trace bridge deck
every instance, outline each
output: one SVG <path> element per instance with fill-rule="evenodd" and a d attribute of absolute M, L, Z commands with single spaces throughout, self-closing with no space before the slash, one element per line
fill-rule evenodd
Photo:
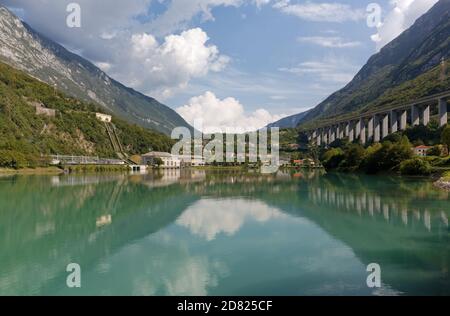
<path fill-rule="evenodd" d="M 450 98 L 450 90 L 444 92 L 420 98 L 412 102 L 409 102 L 403 105 L 399 105 L 382 108 L 371 111 L 352 115 L 347 117 L 339 116 L 328 118 L 326 119 L 326 123 L 322 123 L 317 126 L 311 131 L 321 128 L 329 127 L 331 125 L 336 125 L 353 121 L 363 118 L 364 119 L 370 118 L 376 115 L 384 114 L 391 111 L 396 110 L 406 110 L 411 108 L 412 106 L 425 104 L 433 102 L 443 98 Z M 343 117 L 340 119 L 335 119 L 335 118 Z"/>

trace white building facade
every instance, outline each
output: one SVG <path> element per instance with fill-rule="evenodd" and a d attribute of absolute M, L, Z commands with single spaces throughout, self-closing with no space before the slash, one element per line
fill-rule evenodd
<path fill-rule="evenodd" d="M 103 122 L 110 123 L 111 123 L 112 119 L 112 116 L 110 115 L 100 113 L 96 113 L 96 118 L 101 121 Z"/>

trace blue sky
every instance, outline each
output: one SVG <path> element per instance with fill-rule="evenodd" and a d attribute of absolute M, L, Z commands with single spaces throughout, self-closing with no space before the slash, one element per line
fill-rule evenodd
<path fill-rule="evenodd" d="M 223 127 L 251 126 L 257 128 L 279 118 L 304 111 L 314 106 L 350 81 L 371 55 L 407 28 L 434 4 L 437 0 L 418 0 L 378 1 L 381 11 L 381 24 L 376 27 L 368 27 L 366 7 L 373 1 L 349 0 L 322 1 L 284 0 L 93 0 L 72 1 L 60 0 L 0 0 L 36 29 L 93 62 L 114 78 L 144 93 L 155 97 L 175 109 L 191 123 L 196 118 L 203 118 L 206 125 Z M 69 2 L 79 2 L 81 9 L 82 28 L 65 28 L 66 7 Z"/>
<path fill-rule="evenodd" d="M 347 80 L 324 80 L 313 74 L 300 75 L 281 70 L 287 68 L 293 68 L 304 62 L 331 62 L 335 60 L 345 63 L 349 66 L 338 70 L 348 78 L 356 72 L 376 50 L 376 44 L 369 39 L 372 31 L 366 26 L 365 21 L 338 23 L 305 21 L 294 16 L 286 16 L 269 6 L 264 6 L 259 9 L 253 6 L 246 6 L 242 8 L 227 7 L 214 9 L 215 20 L 199 24 L 223 54 L 230 56 L 232 60 L 228 68 L 221 74 L 211 74 L 215 81 L 225 78 L 237 84 L 242 81 L 244 86 L 256 85 L 247 92 L 238 90 L 234 85 L 217 85 L 216 95 L 220 97 L 234 96 L 244 104 L 248 110 L 254 110 L 260 107 L 269 108 L 273 114 L 289 114 L 304 110 L 315 105 L 329 94 L 344 85 Z M 298 37 L 341 37 L 346 41 L 360 41 L 359 46 L 345 49 L 325 47 L 299 41 Z M 208 77 L 200 80 L 193 80 L 192 85 L 200 91 L 203 85 L 208 85 Z M 182 104 L 189 92 L 173 98 L 175 104 Z M 363 8 L 361 1 L 349 1 L 356 3 L 354 7 Z"/>

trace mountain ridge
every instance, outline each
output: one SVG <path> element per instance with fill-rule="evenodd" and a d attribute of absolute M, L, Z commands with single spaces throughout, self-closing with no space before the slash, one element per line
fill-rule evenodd
<path fill-rule="evenodd" d="M 308 127 L 318 120 L 329 119 L 357 111 L 367 110 L 382 103 L 383 98 L 389 95 L 390 91 L 431 71 L 438 66 L 443 58 L 447 60 L 450 56 L 450 0 L 440 0 L 427 12 L 416 20 L 412 26 L 386 45 L 377 53 L 371 56 L 366 63 L 349 83 L 341 89 L 333 93 L 311 110 L 298 114 L 301 118 L 295 127 Z M 433 87 L 429 87 L 426 92 L 433 91 Z M 413 95 L 417 98 L 425 95 Z M 435 79 L 436 87 L 439 85 Z"/>
<path fill-rule="evenodd" d="M 274 127 L 283 128 L 291 128 L 296 127 L 303 117 L 305 117 L 309 112 L 310 111 L 306 111 L 298 114 L 295 114 L 281 119 L 277 121 L 267 125 L 268 128 L 276 128 Z"/>
<path fill-rule="evenodd" d="M 191 127 L 181 116 L 172 109 L 162 104 L 156 100 L 122 84 L 109 76 L 91 62 L 80 56 L 71 52 L 59 44 L 38 32 L 17 17 L 6 8 L 0 5 L 0 60 L 16 68 L 24 71 L 36 78 L 56 87 L 71 96 L 90 102 L 94 102 L 100 105 L 110 112 L 138 125 L 165 133 L 169 135 L 173 128 L 178 126 Z"/>

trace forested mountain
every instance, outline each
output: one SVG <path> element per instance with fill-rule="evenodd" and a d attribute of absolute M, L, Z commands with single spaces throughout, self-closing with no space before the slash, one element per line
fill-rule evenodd
<path fill-rule="evenodd" d="M 40 157 L 41 155 L 56 154 L 98 156 L 108 158 L 117 158 L 106 129 L 105 124 L 96 119 L 96 112 L 102 110 L 99 105 L 83 101 L 70 97 L 48 85 L 20 71 L 0 62 L 0 149 L 3 153 L 0 158 L 4 158 L 5 151 L 19 153 L 29 160 Z M 147 153 L 151 147 L 154 150 L 169 151 L 173 143 L 169 137 L 163 134 L 157 133 L 136 125 L 132 125 L 117 117 L 113 117 L 113 122 L 126 153 L 131 154 Z M 38 114 L 37 107 L 43 112 L 47 111 L 53 115 Z"/>

